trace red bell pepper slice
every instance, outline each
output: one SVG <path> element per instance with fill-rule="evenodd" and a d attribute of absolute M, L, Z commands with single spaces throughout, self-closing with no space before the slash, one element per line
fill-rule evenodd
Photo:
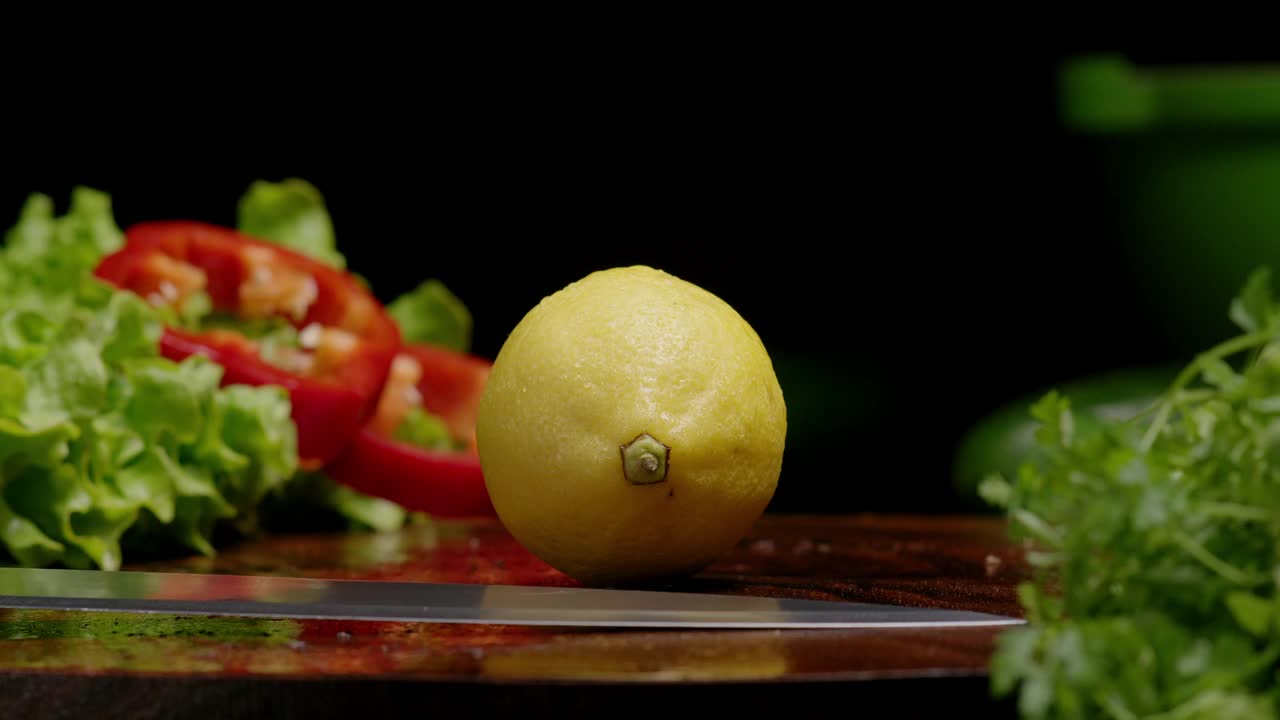
<path fill-rule="evenodd" d="M 297 425 L 299 457 L 305 467 L 317 467 L 333 459 L 355 435 L 377 407 L 378 399 L 401 340 L 398 328 L 376 299 L 353 277 L 296 252 L 221 227 L 195 222 L 147 222 L 128 228 L 124 248 L 103 259 L 94 272 L 99 278 L 159 303 L 173 301 L 196 289 L 205 291 L 216 309 L 244 316 L 280 315 L 300 329 L 315 324 L 334 331 L 335 343 L 323 343 L 312 355 L 299 355 L 308 367 L 291 370 L 264 359 L 254 342 L 234 331 L 216 330 L 196 333 L 173 327 L 165 328 L 160 349 L 164 356 L 177 361 L 198 352 L 225 368 L 222 384 L 281 385 L 290 393 L 293 419 Z"/>
<path fill-rule="evenodd" d="M 333 479 L 363 493 L 391 500 L 410 510 L 420 511 L 439 517 L 496 516 L 485 485 L 475 442 L 475 426 L 478 407 L 491 366 L 486 359 L 440 347 L 425 345 L 406 345 L 400 351 L 421 364 L 422 375 L 415 385 L 420 395 L 423 409 L 442 419 L 456 438 L 467 443 L 466 449 L 458 452 L 428 450 L 392 439 L 395 421 L 377 416 L 360 431 L 341 455 L 325 470 Z M 395 391 L 389 381 L 386 392 Z"/>

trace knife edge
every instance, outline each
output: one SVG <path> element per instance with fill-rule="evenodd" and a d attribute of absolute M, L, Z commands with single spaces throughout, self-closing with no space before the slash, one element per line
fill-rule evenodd
<path fill-rule="evenodd" d="M 864 603 L 654 591 L 470 584 L 391 582 L 382 581 L 174 573 L 16 568 L 0 568 L 0 608 L 300 619 L 639 628 L 808 629 L 923 628 L 1023 625 L 1024 620 L 979 612 Z"/>

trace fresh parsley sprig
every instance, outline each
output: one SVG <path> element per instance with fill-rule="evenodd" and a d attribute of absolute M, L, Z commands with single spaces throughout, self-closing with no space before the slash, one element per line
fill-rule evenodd
<path fill-rule="evenodd" d="M 1195 356 L 1153 407 L 1130 420 L 1105 424 L 1096 432 L 1077 435 L 1069 397 L 1051 391 L 1032 407 L 1041 457 L 1011 478 L 992 476 L 981 485 L 982 497 L 1006 510 L 1012 536 L 1024 544 L 1033 575 L 1018 591 L 1030 624 L 1003 634 L 992 662 L 992 691 L 1001 696 L 1017 692 L 1020 713 L 1026 718 L 1161 718 L 1280 718 L 1280 474 L 1280 308 L 1272 291 L 1270 271 L 1263 269 L 1252 274 L 1228 311 L 1243 333 Z"/>

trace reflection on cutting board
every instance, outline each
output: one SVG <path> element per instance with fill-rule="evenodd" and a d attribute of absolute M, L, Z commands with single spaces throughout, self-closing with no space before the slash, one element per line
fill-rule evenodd
<path fill-rule="evenodd" d="M 836 630 L 628 631 L 554 627 L 183 617 L 26 610 L 0 612 L 0 672 L 120 673 L 310 677 L 344 675 L 408 677 L 422 679 L 486 678 L 504 682 L 555 680 L 652 682 L 983 673 L 1000 628 Z M 1000 521 L 990 518 L 927 518 L 855 516 L 769 516 L 733 551 L 702 575 L 668 589 L 778 597 L 802 597 L 969 609 L 1017 616 L 1015 587 L 1024 574 L 1018 553 L 1008 545 Z M 215 558 L 191 558 L 139 566 L 131 569 L 286 575 L 400 581 L 455 582 L 573 587 L 577 584 L 526 553 L 493 521 L 422 526 L 391 534 L 273 537 L 227 550 Z"/>

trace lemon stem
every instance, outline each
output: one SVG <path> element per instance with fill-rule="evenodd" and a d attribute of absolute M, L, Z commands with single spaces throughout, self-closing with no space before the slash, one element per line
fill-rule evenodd
<path fill-rule="evenodd" d="M 662 482 L 666 479 L 670 448 L 647 433 L 643 433 L 627 444 L 621 446 L 621 453 L 624 476 L 631 484 L 650 484 Z"/>

